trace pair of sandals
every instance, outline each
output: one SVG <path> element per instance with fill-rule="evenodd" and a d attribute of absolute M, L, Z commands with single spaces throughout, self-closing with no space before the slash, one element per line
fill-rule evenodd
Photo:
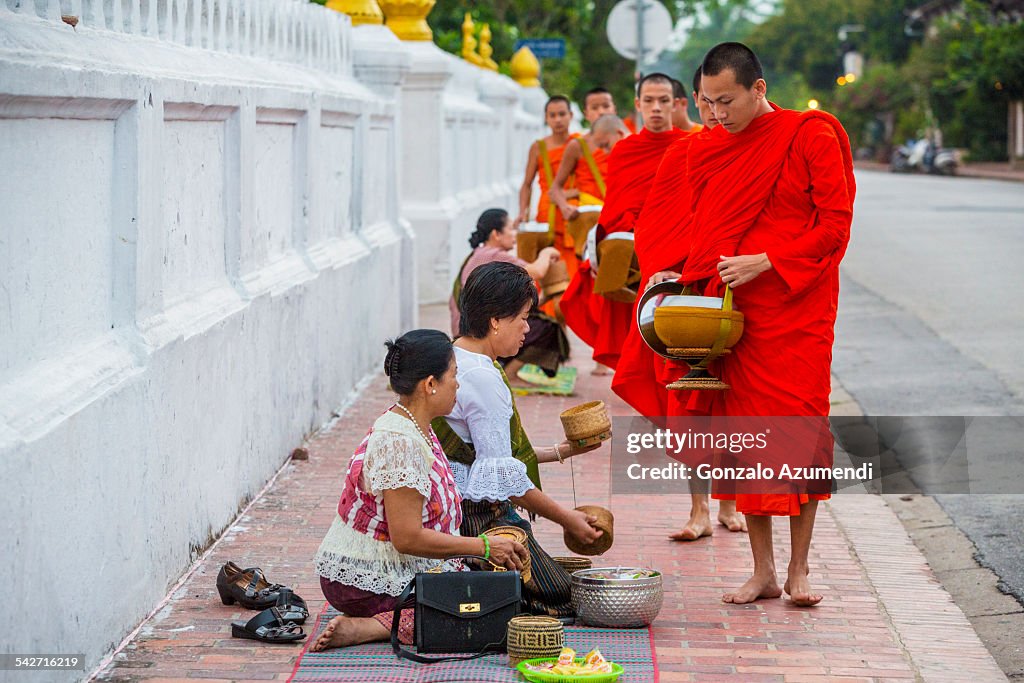
<path fill-rule="evenodd" d="M 261 611 L 247 622 L 232 622 L 232 637 L 249 639 L 270 643 L 290 643 L 302 640 L 307 636 L 301 627 L 309 615 L 306 603 L 288 587 L 267 581 L 261 569 L 257 568 L 240 569 L 234 562 L 229 562 L 222 567 L 217 579 L 217 588 L 223 604 L 228 605 L 237 603 L 248 609 Z"/>

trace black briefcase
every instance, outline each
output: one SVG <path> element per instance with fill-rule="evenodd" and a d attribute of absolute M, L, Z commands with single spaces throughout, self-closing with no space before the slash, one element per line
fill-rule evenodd
<path fill-rule="evenodd" d="M 475 658 L 493 652 L 506 652 L 507 623 L 519 614 L 522 597 L 522 583 L 520 572 L 497 567 L 494 571 L 430 572 L 418 573 L 405 589 L 394 612 L 391 637 L 392 647 L 397 656 L 424 663 Z M 402 649 L 398 638 L 401 607 L 408 607 L 410 598 L 414 598 L 415 614 L 414 644 L 420 653 L 473 653 L 467 656 L 426 658 Z M 465 556 L 487 562 L 483 557 Z"/>

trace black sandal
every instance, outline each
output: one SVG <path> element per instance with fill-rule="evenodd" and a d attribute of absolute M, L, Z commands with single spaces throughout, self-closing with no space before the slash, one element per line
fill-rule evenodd
<path fill-rule="evenodd" d="M 265 577 L 261 569 L 257 568 L 240 569 L 234 562 L 228 562 L 223 566 L 218 575 L 216 583 L 219 594 L 223 604 L 230 605 L 237 602 L 247 609 L 258 610 L 263 610 L 275 605 L 278 601 L 280 590 L 286 587 L 280 584 L 271 584 Z"/>
<path fill-rule="evenodd" d="M 246 639 L 250 639 L 268 643 L 290 643 L 302 640 L 306 635 L 299 624 L 284 620 L 277 607 L 271 607 L 259 613 L 247 622 L 232 622 L 232 637 Z"/>
<path fill-rule="evenodd" d="M 280 616 L 284 621 L 300 623 L 304 623 L 309 615 L 308 609 L 304 600 L 289 588 L 281 588 L 279 592 L 279 596 L 275 606 Z"/>

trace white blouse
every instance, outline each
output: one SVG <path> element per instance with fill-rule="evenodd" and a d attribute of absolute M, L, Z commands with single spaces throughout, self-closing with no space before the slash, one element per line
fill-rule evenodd
<path fill-rule="evenodd" d="M 523 495 L 534 486 L 527 474 L 526 465 L 513 457 L 511 449 L 510 421 L 513 415 L 512 396 L 499 371 L 488 356 L 471 352 L 456 346 L 457 378 L 459 385 L 455 407 L 446 419 L 451 428 L 465 442 L 475 447 L 475 460 L 471 467 L 451 461 L 452 471 L 461 495 L 465 500 L 499 502 Z"/>

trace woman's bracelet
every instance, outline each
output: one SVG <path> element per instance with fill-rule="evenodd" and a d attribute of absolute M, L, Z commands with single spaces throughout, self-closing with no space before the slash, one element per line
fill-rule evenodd
<path fill-rule="evenodd" d="M 560 448 L 560 443 L 556 443 L 554 446 L 555 453 L 557 458 L 560 463 L 564 464 L 564 459 L 561 453 Z"/>
<path fill-rule="evenodd" d="M 484 546 L 484 553 L 483 555 L 484 559 L 490 559 L 490 546 L 489 539 L 486 534 L 481 534 L 477 537 L 483 540 Z"/>

